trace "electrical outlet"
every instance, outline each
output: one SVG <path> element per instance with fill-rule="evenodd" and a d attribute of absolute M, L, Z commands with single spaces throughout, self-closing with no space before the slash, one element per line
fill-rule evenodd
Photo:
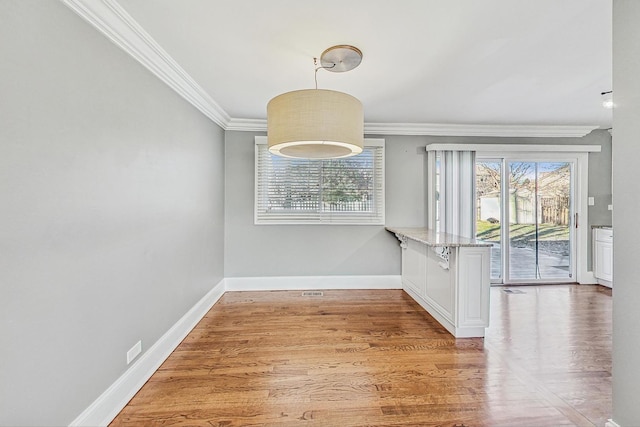
<path fill-rule="evenodd" d="M 611 211 L 613 210 L 613 205 L 609 204 L 611 205 L 608 205 L 608 210 Z"/>
<path fill-rule="evenodd" d="M 140 354 L 142 349 L 142 345 L 141 341 L 138 341 L 127 353 L 127 364 L 129 364 Z"/>
<path fill-rule="evenodd" d="M 588 204 L 589 206 L 593 206 L 595 205 L 595 201 L 594 197 L 588 197 Z"/>

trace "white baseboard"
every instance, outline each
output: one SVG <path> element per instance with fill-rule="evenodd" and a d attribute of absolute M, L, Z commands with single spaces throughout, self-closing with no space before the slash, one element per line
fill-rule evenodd
<path fill-rule="evenodd" d="M 592 271 L 587 271 L 580 279 L 578 283 L 581 284 L 587 284 L 591 285 L 598 284 L 607 287 L 612 288 L 612 282 L 601 279 L 596 278 L 594 272 Z"/>
<path fill-rule="evenodd" d="M 120 377 L 74 420 L 71 422 L 70 426 L 107 426 L 117 415 L 175 349 L 225 292 L 225 284 L 223 279 L 199 301 L 154 344 Z"/>
<path fill-rule="evenodd" d="M 597 284 L 597 280 L 594 275 L 593 271 L 586 271 L 581 274 L 578 275 L 578 280 L 576 281 L 580 284 Z"/>
<path fill-rule="evenodd" d="M 70 426 L 107 426 L 117 415 L 204 316 L 226 291 L 302 290 L 317 289 L 402 289 L 400 274 L 386 276 L 312 276 L 224 278 L 198 302 L 179 320 L 120 377 L 74 420 L 70 424 Z"/>
<path fill-rule="evenodd" d="M 402 289 L 401 275 L 385 275 L 383 276 L 294 276 L 272 277 L 229 277 L 225 278 L 225 287 L 227 291 L 264 291 L 287 290 L 354 289 Z"/>
<path fill-rule="evenodd" d="M 620 425 L 615 422 L 611 419 L 610 419 L 605 423 L 605 427 L 621 427 Z"/>

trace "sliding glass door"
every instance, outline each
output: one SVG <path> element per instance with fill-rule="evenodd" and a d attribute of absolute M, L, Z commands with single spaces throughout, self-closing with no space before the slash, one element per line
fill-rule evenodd
<path fill-rule="evenodd" d="M 572 266 L 571 230 L 572 216 L 571 194 L 572 182 L 572 164 L 568 162 L 534 161 L 516 161 L 507 161 L 509 173 L 509 199 L 507 209 L 509 216 L 508 227 L 509 261 L 508 276 L 510 281 L 573 281 Z"/>
<path fill-rule="evenodd" d="M 476 197 L 477 209 L 476 238 L 493 243 L 491 276 L 494 283 L 575 282 L 574 249 L 573 179 L 575 166 L 573 161 L 513 159 L 503 158 L 499 159 L 479 159 L 476 163 Z"/>
<path fill-rule="evenodd" d="M 503 278 L 502 248 L 502 219 L 503 215 L 502 196 L 502 180 L 503 160 L 486 159 L 488 160 L 476 160 L 476 238 L 492 244 L 491 255 L 491 281 L 494 283 L 501 283 Z"/>

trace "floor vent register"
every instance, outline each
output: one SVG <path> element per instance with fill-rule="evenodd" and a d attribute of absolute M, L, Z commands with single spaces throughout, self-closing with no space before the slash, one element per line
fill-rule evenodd
<path fill-rule="evenodd" d="M 323 292 L 321 291 L 306 291 L 302 292 L 302 294 L 303 297 L 316 297 L 323 296 Z"/>

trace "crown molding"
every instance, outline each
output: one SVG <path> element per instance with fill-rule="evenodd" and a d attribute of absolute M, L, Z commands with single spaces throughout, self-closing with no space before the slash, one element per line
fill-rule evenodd
<path fill-rule="evenodd" d="M 149 70 L 205 115 L 224 129 L 231 118 L 188 74 L 115 0 L 61 0 L 64 4 L 102 33 L 109 39 Z"/>
<path fill-rule="evenodd" d="M 267 130 L 266 120 L 254 119 L 231 118 L 227 112 L 210 97 L 207 93 L 115 0 L 60 0 L 67 6 L 154 74 L 224 130 L 263 132 Z M 365 123 L 364 128 L 365 134 L 374 135 L 475 136 L 506 137 L 583 137 L 599 126 L 547 126 L 525 125 L 480 125 L 458 124 L 402 123 Z"/>
<path fill-rule="evenodd" d="M 542 144 L 482 144 L 461 144 L 437 143 L 435 144 L 429 144 L 425 147 L 427 152 L 438 151 L 473 151 L 485 153 L 496 153 L 515 152 L 519 153 L 526 152 L 543 152 L 582 153 L 601 152 L 601 145 L 571 145 L 559 144 L 548 145 Z"/>
<path fill-rule="evenodd" d="M 225 130 L 244 131 L 267 131 L 267 121 L 263 119 L 249 119 L 231 118 L 226 127 Z"/>
<path fill-rule="evenodd" d="M 440 124 L 418 123 L 365 123 L 365 134 L 398 135 L 419 135 L 442 136 L 480 136 L 503 137 L 582 137 L 599 127 L 595 125 L 579 126 L 544 125 L 499 125 L 477 124 Z"/>
<path fill-rule="evenodd" d="M 502 137 L 583 137 L 599 126 L 563 126 L 555 125 L 551 126 L 535 125 L 486 125 L 452 124 L 404 123 L 364 123 L 364 131 L 365 135 L 409 135 L 432 136 L 479 136 Z M 252 119 L 241 119 L 231 118 L 226 130 L 247 131 L 267 131 L 267 126 L 266 120 Z"/>

